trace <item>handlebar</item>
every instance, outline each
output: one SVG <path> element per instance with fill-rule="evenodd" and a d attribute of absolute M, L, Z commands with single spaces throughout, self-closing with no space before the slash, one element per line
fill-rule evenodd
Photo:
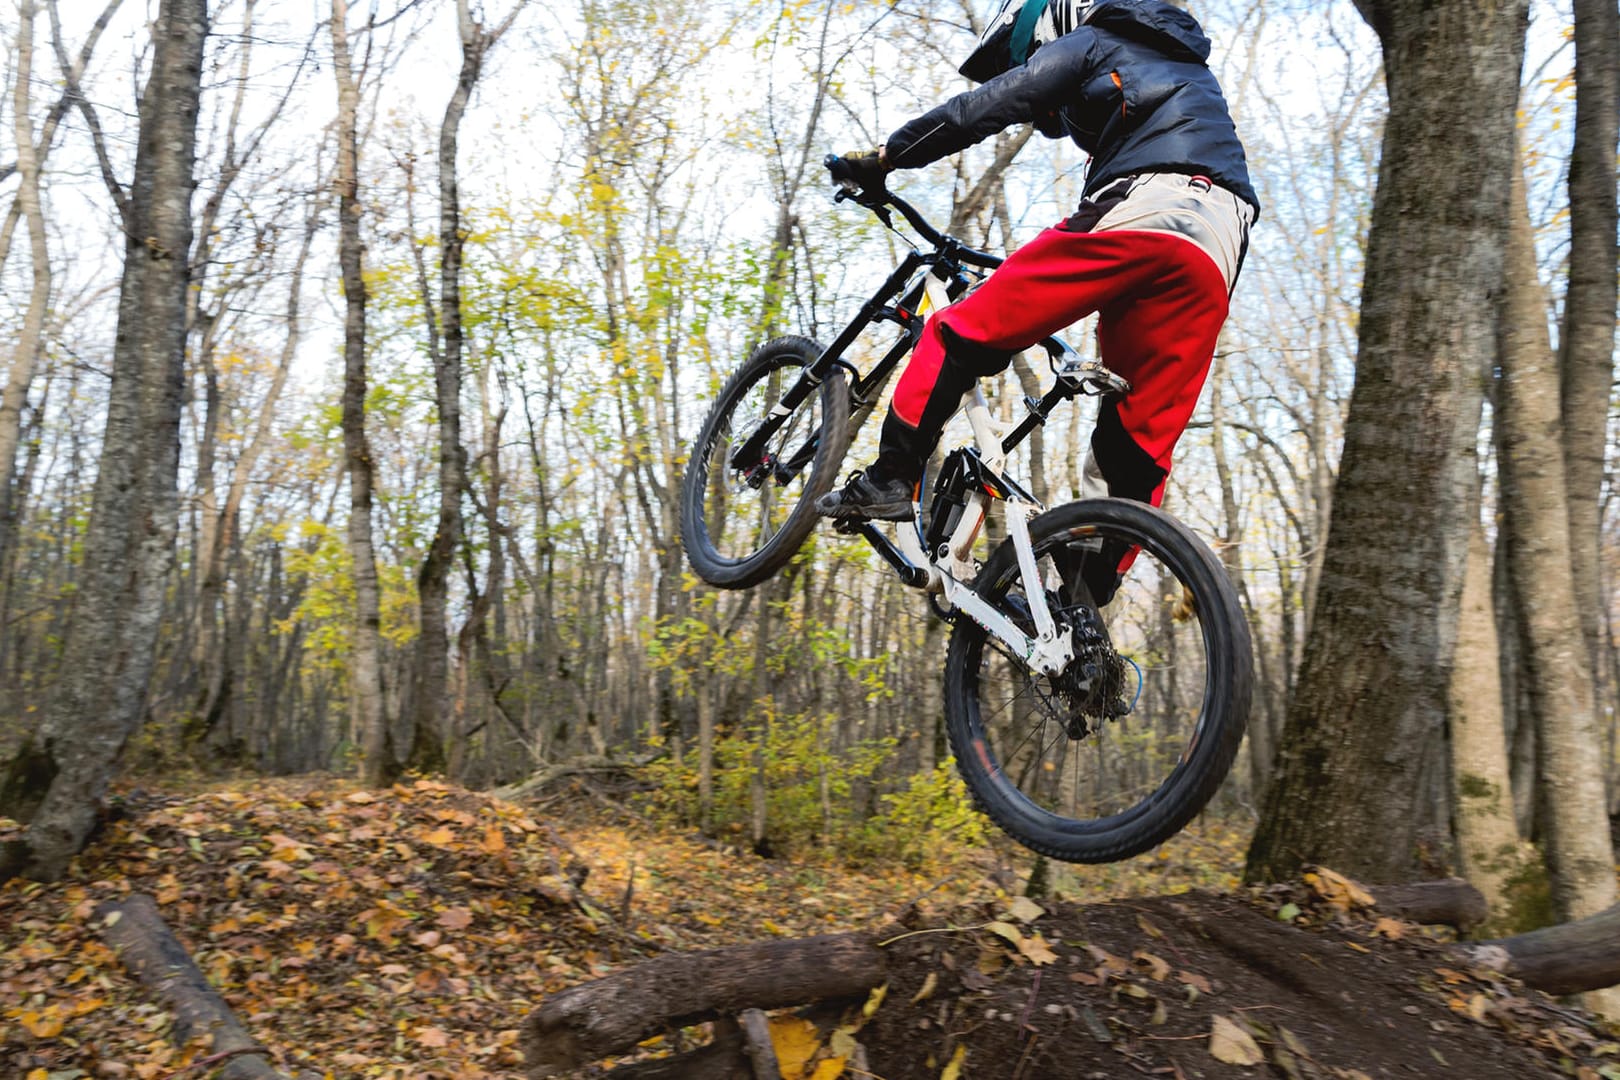
<path fill-rule="evenodd" d="M 829 153 L 823 163 L 838 183 L 834 201 L 852 200 L 871 210 L 888 224 L 888 207 L 896 209 L 925 241 L 943 253 L 969 264 L 988 269 L 999 267 L 1004 261 L 1002 257 L 970 247 L 936 229 L 910 204 L 883 185 L 875 189 L 860 186 L 844 158 Z"/>

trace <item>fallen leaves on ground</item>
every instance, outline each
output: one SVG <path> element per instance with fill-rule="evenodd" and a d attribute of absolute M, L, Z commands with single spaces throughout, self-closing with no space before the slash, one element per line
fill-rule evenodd
<path fill-rule="evenodd" d="M 0 1075 L 166 1077 L 207 1055 L 205 1047 L 175 1048 L 167 1042 L 172 1019 L 134 983 L 89 924 L 96 905 L 137 891 L 152 894 L 171 927 L 250 1033 L 290 1072 L 311 1067 L 336 1078 L 511 1080 L 522 1076 L 517 1027 L 545 995 L 661 950 L 703 948 L 773 936 L 799 936 L 877 924 L 893 909 L 927 892 L 952 901 L 995 891 L 981 872 L 950 883 L 896 868 L 863 871 L 766 860 L 717 847 L 702 838 L 616 816 L 540 816 L 518 805 L 427 779 L 367 792 L 337 780 L 264 781 L 184 797 L 140 794 L 124 799 L 124 819 L 112 821 L 61 884 L 14 881 L 0 887 Z"/>
<path fill-rule="evenodd" d="M 138 891 L 150 894 L 204 973 L 288 1075 L 312 1067 L 332 1078 L 519 1080 L 518 1025 L 546 995 L 658 952 L 878 926 L 907 909 L 939 927 L 895 940 L 909 968 L 807 1052 L 805 1031 L 772 1018 L 785 1077 L 832 1080 L 860 1046 L 887 1080 L 977 1074 L 1038 1077 L 1055 1061 L 1181 1069 L 1183 1074 L 1361 1078 L 1379 1070 L 1348 1057 L 1339 1010 L 1391 1025 L 1368 1052 L 1402 1048 L 1407 1064 L 1459 1074 L 1516 1048 L 1574 1065 L 1574 1076 L 1620 1080 L 1620 1046 L 1554 1013 L 1497 976 L 1443 962 L 1428 930 L 1369 913 L 1353 882 L 1317 867 L 1312 880 L 1249 898 L 1195 892 L 1084 908 L 1071 901 L 1183 891 L 1201 881 L 1229 885 L 1242 849 L 1221 824 L 1199 825 L 1151 856 L 1112 868 L 1065 868 L 1053 875 L 1064 897 L 1039 901 L 1007 895 L 1007 853 L 976 853 L 925 874 L 898 867 L 762 859 L 588 800 L 546 812 L 426 780 L 368 792 L 329 779 L 255 783 L 196 795 L 133 797 L 62 883 L 0 886 L 0 1076 L 42 1080 L 108 1076 L 152 1080 L 196 1072 L 209 1048 L 170 1045 L 171 1018 L 130 979 L 90 924 L 96 905 Z M 1216 928 L 1252 943 L 1255 957 L 1210 946 Z M 652 1039 L 640 1053 L 670 1053 L 676 1040 Z M 1259 1052 L 1261 1064 L 1225 1064 Z"/>

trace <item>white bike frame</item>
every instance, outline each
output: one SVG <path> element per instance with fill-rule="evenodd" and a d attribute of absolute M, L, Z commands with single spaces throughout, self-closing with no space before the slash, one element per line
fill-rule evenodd
<path fill-rule="evenodd" d="M 1039 573 L 1028 528 L 1031 517 L 1045 508 L 1011 491 L 1004 500 L 1007 531 L 1016 551 L 1023 593 L 1034 623 L 1035 637 L 1024 634 L 1010 619 L 972 590 L 971 579 L 977 572 L 971 553 L 987 514 L 991 497 L 980 490 L 969 494 L 954 531 L 939 552 L 924 552 L 919 519 L 897 525 L 896 547 L 916 566 L 926 568 L 929 578 L 925 590 L 940 595 L 946 609 L 954 608 L 978 624 L 1037 672 L 1051 676 L 1061 674 L 1074 659 L 1072 634 L 1055 623 Z M 1013 426 L 995 421 L 981 389 L 976 384 L 962 401 L 982 463 L 999 475 L 1007 457 L 1001 445 Z M 944 282 L 929 272 L 925 284 L 926 310 L 938 310 L 950 303 Z M 1025 354 L 1045 360 L 1046 352 L 1035 346 Z"/>

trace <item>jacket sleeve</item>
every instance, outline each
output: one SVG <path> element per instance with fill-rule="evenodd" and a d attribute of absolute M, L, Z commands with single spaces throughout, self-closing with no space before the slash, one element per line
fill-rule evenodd
<path fill-rule="evenodd" d="M 953 98 L 897 129 L 885 143 L 885 157 L 891 168 L 918 168 L 963 149 L 1016 124 L 1035 122 L 1044 133 L 1054 129 L 1047 117 L 1076 96 L 1087 81 L 1095 33 L 1083 27 L 1039 49 L 1023 64 Z"/>

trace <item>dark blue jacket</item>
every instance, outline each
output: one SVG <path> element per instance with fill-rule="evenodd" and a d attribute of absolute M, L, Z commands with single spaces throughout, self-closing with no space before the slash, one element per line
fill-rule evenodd
<path fill-rule="evenodd" d="M 1017 124 L 1029 122 L 1051 138 L 1067 135 L 1092 157 L 1084 192 L 1088 197 L 1119 178 L 1142 172 L 1202 173 L 1259 209 L 1249 178 L 1244 151 L 1217 80 L 1207 66 L 1210 42 L 1192 15 L 1159 0 L 1101 0 L 1084 26 L 1036 49 L 1026 62 L 952 99 L 898 129 L 885 144 L 886 159 L 893 168 L 918 168 Z"/>

